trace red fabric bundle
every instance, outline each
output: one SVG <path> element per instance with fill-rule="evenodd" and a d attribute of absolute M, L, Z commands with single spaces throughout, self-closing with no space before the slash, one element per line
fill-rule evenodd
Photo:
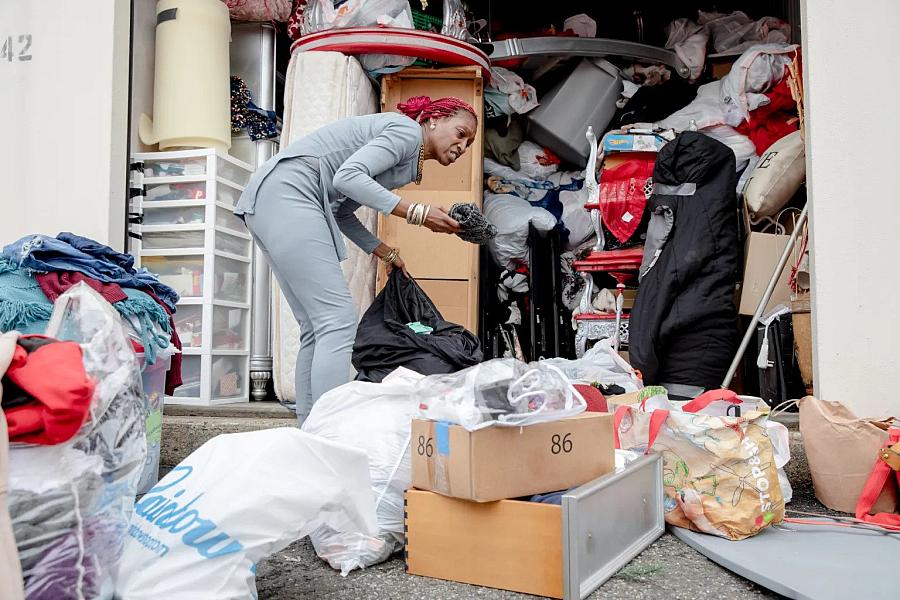
<path fill-rule="evenodd" d="M 81 347 L 75 342 L 59 341 L 41 336 L 23 336 L 16 347 L 11 363 L 4 378 L 14 384 L 35 401 L 3 410 L 9 425 L 9 441 L 48 445 L 58 444 L 69 440 L 77 433 L 88 416 L 95 385 L 94 381 L 85 373 Z"/>
<path fill-rule="evenodd" d="M 762 106 L 750 113 L 750 120 L 746 121 L 736 128 L 738 132 L 749 137 L 754 144 L 758 155 L 762 155 L 770 146 L 780 139 L 798 130 L 799 126 L 799 121 L 796 103 L 792 96 L 788 82 L 788 77 L 786 77 L 766 95 L 770 99 L 770 103 Z"/>
<path fill-rule="evenodd" d="M 611 233 L 622 243 L 627 242 L 639 228 L 646 205 L 647 198 L 644 187 L 653 172 L 655 161 L 655 154 L 651 154 L 645 160 L 635 159 L 613 168 L 606 168 L 602 170 L 599 186 L 599 198 L 600 210 L 604 223 Z"/>

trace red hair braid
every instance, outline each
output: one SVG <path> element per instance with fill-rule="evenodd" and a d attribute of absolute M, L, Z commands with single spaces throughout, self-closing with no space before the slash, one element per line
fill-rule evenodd
<path fill-rule="evenodd" d="M 452 116 L 461 111 L 468 112 L 477 121 L 477 117 L 471 105 L 456 97 L 445 97 L 432 101 L 428 96 L 417 96 L 409 99 L 405 102 L 400 103 L 396 106 L 402 113 L 419 122 Z"/>

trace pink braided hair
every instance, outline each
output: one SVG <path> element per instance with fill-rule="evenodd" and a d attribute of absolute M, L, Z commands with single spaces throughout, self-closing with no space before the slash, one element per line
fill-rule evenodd
<path fill-rule="evenodd" d="M 419 122 L 423 122 L 427 120 L 453 116 L 460 111 L 467 111 L 477 121 L 477 117 L 473 108 L 467 103 L 456 97 L 444 97 L 433 101 L 427 96 L 416 96 L 409 99 L 405 102 L 400 103 L 396 106 L 402 113 Z"/>

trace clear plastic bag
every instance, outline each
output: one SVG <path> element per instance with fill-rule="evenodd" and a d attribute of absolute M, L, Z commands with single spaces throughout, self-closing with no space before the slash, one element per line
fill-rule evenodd
<path fill-rule="evenodd" d="M 643 383 L 636 372 L 618 353 L 613 347 L 611 339 L 604 339 L 599 341 L 593 346 L 579 359 L 552 358 L 543 360 L 542 364 L 560 369 L 571 382 L 586 384 L 599 383 L 605 385 L 617 385 L 623 387 L 626 393 L 636 392 L 643 388 Z"/>
<path fill-rule="evenodd" d="M 443 5 L 443 24 L 441 32 L 443 35 L 467 41 L 470 37 L 468 30 L 465 7 L 461 0 L 444 0 Z"/>
<path fill-rule="evenodd" d="M 413 393 L 416 384 L 423 376 L 400 367 L 384 379 L 382 383 L 350 382 L 325 394 L 317 401 L 302 428 L 304 432 L 362 450 L 367 454 L 379 532 L 376 537 L 360 531 L 338 532 L 327 526 L 318 529 L 309 535 L 317 554 L 345 576 L 354 569 L 370 567 L 386 560 L 404 546 L 404 492 L 411 484 L 410 443 L 410 424 L 419 402 Z"/>
<path fill-rule="evenodd" d="M 80 282 L 58 299 L 46 333 L 49 337 L 78 342 L 82 347 L 84 369 L 97 383 L 89 415 L 81 429 L 69 442 L 53 446 L 11 445 L 9 506 L 23 570 L 26 598 L 84 598 L 107 597 L 111 595 L 132 511 L 137 482 L 145 461 L 144 405 L 139 366 L 118 312 L 94 290 Z"/>
<path fill-rule="evenodd" d="M 331 29 L 380 26 L 413 29 L 412 13 L 408 0 L 349 0 L 341 3 L 330 0 L 312 0 L 305 9 L 302 31 L 303 35 Z"/>
<path fill-rule="evenodd" d="M 525 363 L 511 359 L 494 359 L 454 374 L 430 376 L 420 381 L 416 386 L 415 395 L 419 402 L 419 417 L 436 421 L 444 421 L 460 425 L 471 432 L 491 425 L 522 426 L 558 420 L 577 415 L 586 410 L 586 402 L 560 369 L 545 362 Z"/>

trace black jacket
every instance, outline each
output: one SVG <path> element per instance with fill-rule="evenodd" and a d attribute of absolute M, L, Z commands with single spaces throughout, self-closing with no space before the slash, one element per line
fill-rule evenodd
<path fill-rule="evenodd" d="M 654 192 L 648 203 L 651 218 L 645 248 L 638 293 L 630 319 L 629 356 L 634 366 L 642 372 L 645 384 L 674 383 L 713 388 L 720 385 L 737 348 L 737 315 L 734 301 L 737 267 L 740 255 L 736 193 L 735 156 L 728 147 L 702 133 L 684 132 L 660 150 L 653 174 Z"/>

